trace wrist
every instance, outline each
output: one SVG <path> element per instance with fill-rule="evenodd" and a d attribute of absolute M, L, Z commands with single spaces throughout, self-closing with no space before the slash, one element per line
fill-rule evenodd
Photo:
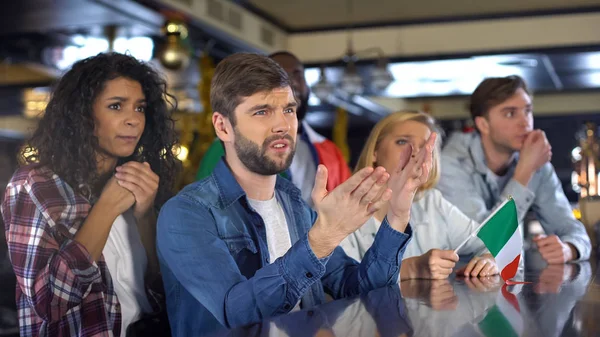
<path fill-rule="evenodd" d="M 574 245 L 570 243 L 567 243 L 568 248 L 569 247 L 571 254 L 570 259 L 567 260 L 567 262 L 571 261 L 576 260 L 579 258 L 579 254 L 578 251 Z"/>
<path fill-rule="evenodd" d="M 134 209 L 134 216 L 138 222 L 143 222 L 153 220 L 151 219 L 155 218 L 155 213 L 153 207 L 150 207 L 149 209 L 144 212 L 136 212 Z"/>
<path fill-rule="evenodd" d="M 98 200 L 93 206 L 91 211 L 98 212 L 103 215 L 114 221 L 120 214 L 117 210 L 118 209 L 117 204 L 112 201 L 101 196 Z"/>
<path fill-rule="evenodd" d="M 515 180 L 525 187 L 527 187 L 533 175 L 533 171 L 531 170 L 520 167 L 517 164 L 517 167 L 513 176 L 514 181 Z"/>
<path fill-rule="evenodd" d="M 387 218 L 388 222 L 393 229 L 400 232 L 404 232 L 405 231 L 410 219 L 410 211 L 398 213 L 397 214 L 390 210 L 387 214 Z"/>
<path fill-rule="evenodd" d="M 327 233 L 324 229 L 320 219 L 318 217 L 313 226 L 308 233 L 308 240 L 310 247 L 315 255 L 320 259 L 330 255 L 343 239 L 337 239 L 335 235 L 331 235 L 331 233 Z"/>
<path fill-rule="evenodd" d="M 419 273 L 418 275 L 420 260 L 420 256 L 414 256 L 416 257 L 409 258 L 402 261 L 403 266 L 406 262 L 407 266 L 405 274 L 408 279 L 415 279 L 419 278 Z"/>

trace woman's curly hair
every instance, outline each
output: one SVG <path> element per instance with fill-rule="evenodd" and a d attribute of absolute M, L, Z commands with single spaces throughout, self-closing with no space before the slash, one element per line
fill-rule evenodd
<path fill-rule="evenodd" d="M 160 207 L 171 195 L 179 164 L 172 150 L 177 140 L 172 113 L 176 106 L 176 99 L 167 93 L 166 82 L 156 71 L 146 64 L 130 56 L 116 53 L 103 53 L 75 63 L 55 86 L 49 102 L 36 130 L 20 155 L 22 161 L 28 164 L 36 163 L 51 170 L 78 192 L 87 197 L 98 197 L 91 194 L 92 186 L 100 180 L 97 170 L 96 153 L 98 146 L 98 139 L 94 135 L 95 125 L 93 111 L 93 106 L 96 99 L 103 90 L 107 81 L 120 77 L 131 79 L 140 83 L 147 103 L 145 111 L 145 128 L 134 152 L 129 158 L 119 158 L 118 165 L 130 161 L 148 162 L 153 170 L 160 178 L 155 206 Z"/>

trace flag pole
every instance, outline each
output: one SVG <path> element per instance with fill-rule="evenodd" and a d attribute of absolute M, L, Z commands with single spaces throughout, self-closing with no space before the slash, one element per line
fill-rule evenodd
<path fill-rule="evenodd" d="M 509 195 L 507 199 L 500 204 L 479 226 L 454 250 L 454 254 L 458 254 L 458 252 L 471 238 L 475 237 L 478 233 L 489 220 L 513 198 Z"/>

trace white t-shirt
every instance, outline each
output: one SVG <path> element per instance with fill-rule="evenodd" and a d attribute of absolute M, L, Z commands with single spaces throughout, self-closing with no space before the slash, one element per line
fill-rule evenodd
<path fill-rule="evenodd" d="M 264 201 L 247 198 L 250 205 L 262 218 L 264 222 L 266 231 L 267 243 L 270 257 L 269 258 L 272 264 L 277 258 L 282 257 L 291 247 L 291 241 L 288 226 L 283 209 L 275 196 L 269 200 Z M 292 310 L 292 311 L 299 310 L 300 300 Z"/>
<path fill-rule="evenodd" d="M 149 313 L 153 311 L 146 295 L 144 278 L 147 267 L 147 256 L 138 231 L 136 221 L 131 210 L 128 211 L 117 217 L 113 224 L 103 251 L 103 255 L 110 273 L 121 308 L 122 318 L 121 337 L 125 337 L 127 328 L 131 324 L 137 321 L 141 318 L 143 313 Z"/>

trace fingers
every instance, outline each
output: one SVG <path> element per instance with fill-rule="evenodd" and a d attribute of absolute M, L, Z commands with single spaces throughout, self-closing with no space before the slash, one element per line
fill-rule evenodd
<path fill-rule="evenodd" d="M 431 285 L 431 289 L 430 298 L 431 307 L 436 310 L 450 310 L 455 309 L 458 302 L 458 298 L 455 293 L 452 285 L 445 278 L 444 280 L 433 280 Z"/>
<path fill-rule="evenodd" d="M 477 258 L 472 258 L 467 265 L 460 270 L 460 275 L 469 276 L 471 275 L 471 273 L 477 262 Z M 458 271 L 457 274 L 459 274 Z"/>
<path fill-rule="evenodd" d="M 433 279 L 444 279 L 448 277 L 452 272 L 454 267 L 451 262 L 451 266 L 447 267 L 443 266 L 440 264 L 433 264 L 429 266 L 430 270 L 430 274 L 431 274 Z"/>
<path fill-rule="evenodd" d="M 372 174 L 362 181 L 355 190 L 350 193 L 351 197 L 357 200 L 357 201 L 361 201 L 371 191 L 378 181 L 382 178 L 385 173 L 385 168 L 381 167 L 377 167 Z"/>
<path fill-rule="evenodd" d="M 435 266 L 436 266 L 443 268 L 450 268 L 450 269 L 454 268 L 455 264 L 456 263 L 451 260 L 449 260 L 441 258 L 436 258 L 438 259 L 432 259 L 430 262 L 430 268 L 432 268 Z"/>
<path fill-rule="evenodd" d="M 311 195 L 311 197 L 314 203 L 317 204 L 327 195 L 327 185 L 328 173 L 327 169 L 324 165 L 320 164 L 317 169 L 317 172 L 315 177 L 315 181 Z"/>
<path fill-rule="evenodd" d="M 558 241 L 560 241 L 556 235 L 550 235 L 552 236 L 542 237 L 536 240 L 539 250 L 540 249 L 543 247 L 550 245 L 559 244 L 560 242 Z"/>
<path fill-rule="evenodd" d="M 122 187 L 126 189 L 131 192 L 134 196 L 136 200 L 139 199 L 140 196 L 145 194 L 146 192 L 138 185 L 128 181 L 122 180 L 117 180 L 117 183 Z"/>
<path fill-rule="evenodd" d="M 453 290 L 453 287 L 448 280 L 432 280 L 431 283 L 431 291 L 433 292 L 438 291 L 443 289 L 446 290 L 449 288 L 449 289 Z"/>
<path fill-rule="evenodd" d="M 418 179 L 418 184 L 421 185 L 427 182 L 429 178 L 431 169 L 432 167 L 432 161 L 429 159 L 422 164 L 420 177 Z"/>
<path fill-rule="evenodd" d="M 158 188 L 158 183 L 150 180 L 146 177 L 140 174 L 137 174 L 128 168 L 121 168 L 115 175 L 119 183 L 124 182 L 128 185 L 120 185 L 124 187 L 131 184 L 136 185 L 139 189 L 139 191 L 146 193 L 152 193 Z M 132 192 L 134 191 L 130 189 Z"/>
<path fill-rule="evenodd" d="M 338 186 L 339 191 L 345 194 L 349 194 L 356 190 L 362 182 L 374 172 L 374 169 L 371 167 L 365 167 L 350 177 L 345 182 Z"/>
<path fill-rule="evenodd" d="M 399 161 L 394 173 L 400 173 L 409 163 L 412 156 L 412 152 L 413 152 L 412 146 L 408 147 L 408 146 L 401 150 Z"/>
<path fill-rule="evenodd" d="M 378 199 L 368 207 L 367 211 L 370 216 L 387 205 L 393 194 L 392 190 L 388 188 L 381 195 Z"/>
<path fill-rule="evenodd" d="M 481 275 L 486 276 L 497 275 L 499 272 L 496 264 L 491 262 L 488 262 L 480 274 Z"/>
<path fill-rule="evenodd" d="M 542 258 L 547 262 L 550 264 L 562 264 L 566 262 L 566 259 L 562 249 L 559 250 L 542 254 Z"/>
<path fill-rule="evenodd" d="M 405 169 L 409 174 L 411 176 L 414 178 L 420 177 L 421 173 L 421 169 L 426 160 L 427 154 L 426 148 L 424 147 L 417 153 L 412 157 L 410 162 L 406 165 Z"/>
<path fill-rule="evenodd" d="M 504 283 L 499 282 L 499 278 L 495 277 L 480 277 L 479 280 L 482 284 L 486 291 L 491 290 Z"/>
<path fill-rule="evenodd" d="M 485 286 L 485 285 L 480 279 L 475 277 L 476 278 L 467 278 L 466 277 L 465 282 L 470 289 L 476 290 L 482 292 L 486 291 L 489 288 Z"/>
<path fill-rule="evenodd" d="M 424 147 L 416 154 L 412 157 L 410 161 L 404 166 L 404 170 L 410 178 L 417 180 L 417 185 L 420 185 L 424 183 L 428 180 L 430 171 L 432 166 L 433 156 L 433 150 L 435 146 L 435 141 L 437 137 L 437 133 L 432 133 Z"/>
<path fill-rule="evenodd" d="M 134 174 L 139 174 L 146 179 L 153 182 L 157 184 L 159 183 L 159 176 L 155 173 L 152 170 L 147 162 L 141 163 L 133 161 L 130 161 L 116 168 L 117 172 L 124 171 L 130 172 Z"/>
<path fill-rule="evenodd" d="M 372 185 L 370 187 L 368 191 L 360 200 L 360 205 L 367 207 L 370 203 L 377 202 L 378 198 L 381 194 L 381 192 L 387 188 L 387 182 L 390 176 L 388 172 L 383 172 L 379 179 Z M 374 176 L 375 174 L 371 175 Z"/>
<path fill-rule="evenodd" d="M 540 137 L 545 143 L 549 143 L 547 137 L 545 133 L 546 132 L 542 130 L 538 130 L 539 132 Z"/>
<path fill-rule="evenodd" d="M 453 251 L 441 250 L 436 250 L 431 251 L 428 262 L 429 269 L 433 279 L 444 279 L 448 277 L 452 272 L 455 266 L 455 262 L 458 261 L 458 257 Z"/>
<path fill-rule="evenodd" d="M 471 276 L 484 276 L 486 275 L 481 275 L 481 273 L 486 266 L 487 266 L 488 262 L 486 259 L 480 259 L 475 265 L 473 268 L 473 270 L 471 272 Z"/>
<path fill-rule="evenodd" d="M 555 255 L 558 253 L 562 254 L 562 245 L 558 244 L 551 244 L 543 246 L 542 247 L 538 249 L 541 255 Z"/>
<path fill-rule="evenodd" d="M 452 250 L 437 250 L 436 253 L 437 256 L 445 260 L 448 260 L 454 262 L 458 262 L 459 258 L 457 254 Z"/>

